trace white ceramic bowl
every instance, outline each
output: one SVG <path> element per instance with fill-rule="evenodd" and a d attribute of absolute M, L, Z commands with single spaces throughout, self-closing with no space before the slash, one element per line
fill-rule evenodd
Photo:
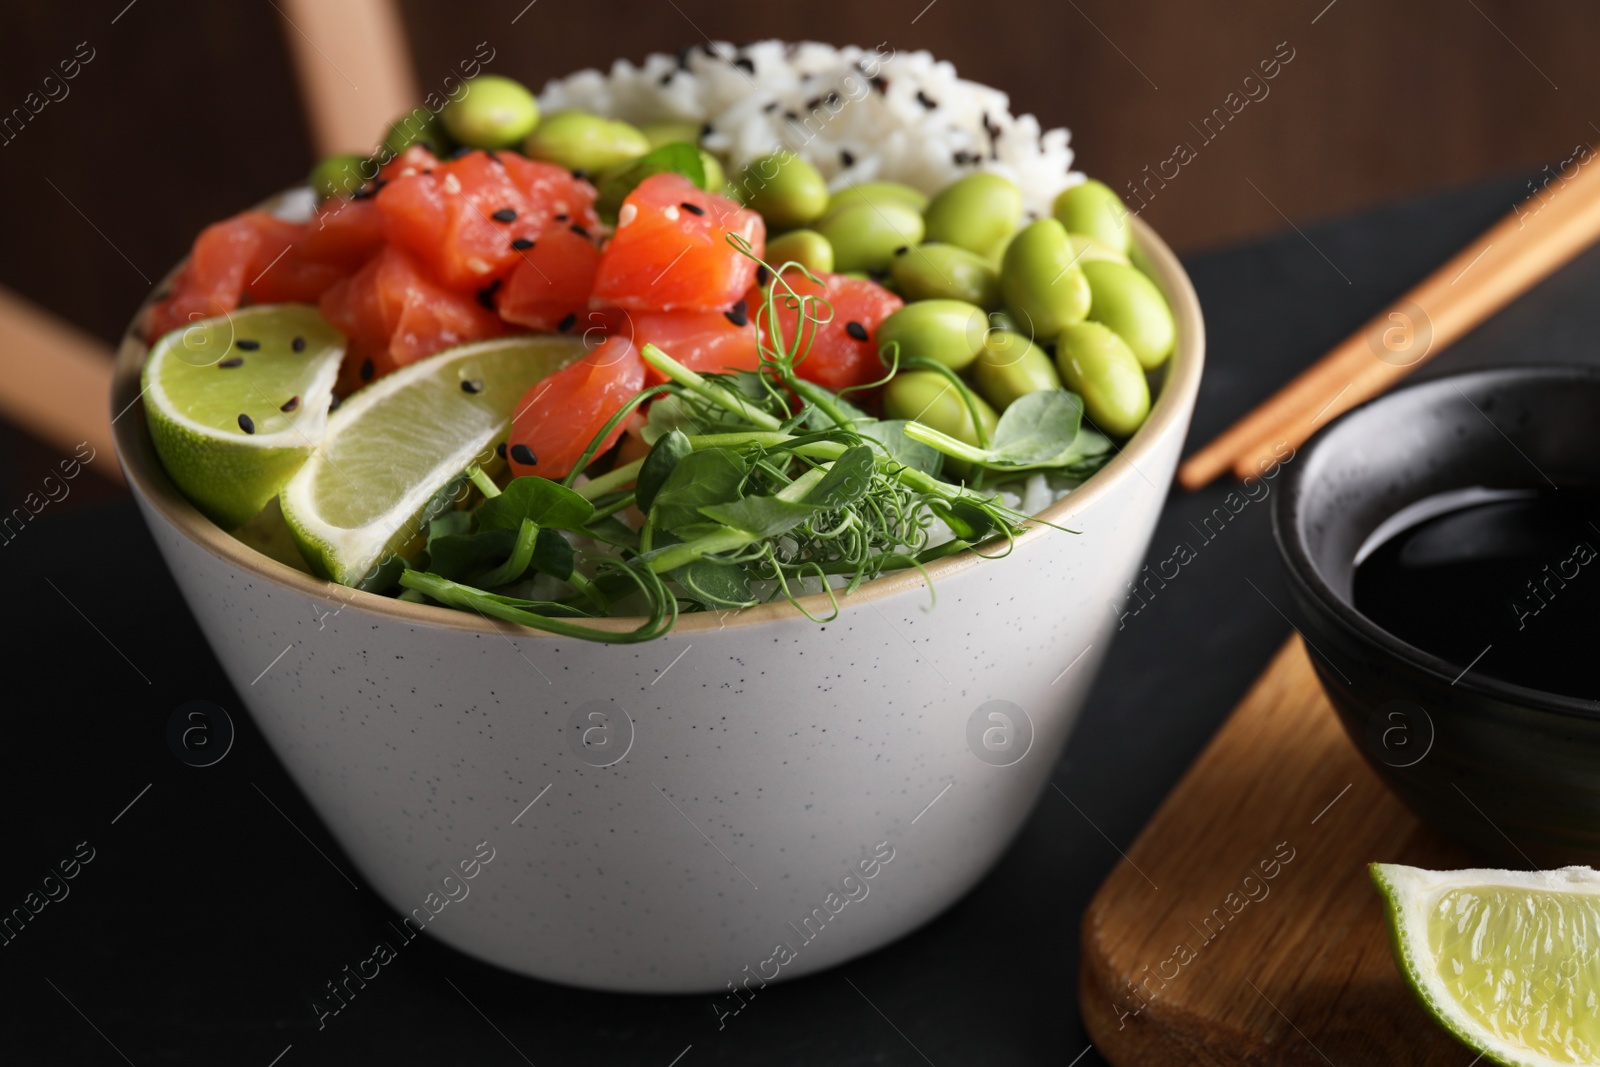
<path fill-rule="evenodd" d="M 1138 219 L 1135 236 L 1177 317 L 1179 342 L 1151 417 L 1119 457 L 1042 517 L 1077 534 L 1035 526 L 1005 560 L 980 560 L 970 552 L 929 566 L 937 603 L 915 571 L 880 578 L 844 600 L 839 618 L 821 626 L 781 603 L 727 615 L 685 615 L 667 638 L 631 647 L 582 642 L 330 585 L 254 552 L 200 516 L 163 475 L 139 408 L 115 423 L 118 454 L 144 517 L 189 606 L 257 724 L 356 868 L 388 903 L 439 939 L 481 959 L 542 979 L 614 991 L 701 992 L 810 973 L 870 951 L 924 924 L 970 889 L 997 860 L 1043 791 L 1117 625 L 1114 609 L 1146 551 L 1185 437 L 1201 374 L 1204 344 L 1198 300 L 1176 257 Z M 145 346 L 130 337 L 118 354 L 113 411 L 135 401 Z"/>

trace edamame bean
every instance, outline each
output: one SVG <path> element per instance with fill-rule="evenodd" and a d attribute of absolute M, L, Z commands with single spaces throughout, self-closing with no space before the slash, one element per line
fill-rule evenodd
<path fill-rule="evenodd" d="M 886 412 L 893 418 L 915 421 L 974 446 L 980 443 L 969 407 L 953 384 L 941 374 L 933 371 L 905 371 L 895 375 L 885 387 L 884 402 Z M 986 433 L 992 435 L 998 422 L 998 415 L 982 398 L 974 395 L 973 400 Z"/>
<path fill-rule="evenodd" d="M 929 203 L 928 195 L 908 185 L 890 181 L 871 181 L 853 184 L 831 195 L 826 214 L 831 215 L 842 209 L 862 203 L 880 204 L 886 201 L 900 203 L 911 207 L 920 213 L 925 211 Z"/>
<path fill-rule="evenodd" d="M 1001 176 L 975 172 L 948 186 L 932 199 L 925 212 L 927 239 L 951 243 L 982 256 L 995 257 L 1015 230 L 1022 216 L 1022 196 L 1016 185 Z"/>
<path fill-rule="evenodd" d="M 341 154 L 328 157 L 317 164 L 308 176 L 308 184 L 314 192 L 319 203 L 335 196 L 347 198 L 365 183 L 359 168 L 366 160 L 361 156 L 350 154 Z"/>
<path fill-rule="evenodd" d="M 699 152 L 704 172 L 705 180 L 703 187 L 706 191 L 722 194 L 726 193 L 731 194 L 731 190 L 727 189 L 728 184 L 723 166 L 718 158 L 702 147 Z"/>
<path fill-rule="evenodd" d="M 1003 411 L 1015 400 L 1028 393 L 1061 388 L 1061 380 L 1049 357 L 1043 349 L 1024 336 L 1004 330 L 994 330 L 989 333 L 974 365 L 973 376 L 980 393 L 998 410 Z"/>
<path fill-rule="evenodd" d="M 817 223 L 816 228 L 830 243 L 834 251 L 836 268 L 840 271 L 880 271 L 888 268 L 897 249 L 918 244 L 923 240 L 923 217 L 908 205 L 891 202 L 866 203 L 849 206 Z"/>
<path fill-rule="evenodd" d="M 736 185 L 744 205 L 760 213 L 771 228 L 780 230 L 803 226 L 819 218 L 826 211 L 829 198 L 825 179 L 815 167 L 791 152 L 780 152 L 751 161 L 743 170 Z"/>
<path fill-rule="evenodd" d="M 1130 265 L 1099 261 L 1082 264 L 1092 297 L 1088 317 L 1107 326 L 1124 340 L 1143 368 L 1153 369 L 1161 365 L 1173 351 L 1176 335 L 1173 317 L 1160 291 L 1151 280 Z"/>
<path fill-rule="evenodd" d="M 892 342 L 898 344 L 899 359 L 924 358 L 941 363 L 959 373 L 973 363 L 983 346 L 988 327 L 987 317 L 981 308 L 967 302 L 946 299 L 911 302 L 887 316 L 878 326 L 875 339 L 881 351 Z"/>
<path fill-rule="evenodd" d="M 532 93 L 517 81 L 503 76 L 486 74 L 466 81 L 467 92 L 460 100 L 448 102 L 440 114 L 445 130 L 460 144 L 474 148 L 493 150 L 516 147 L 534 130 L 539 120 L 538 105 Z"/>
<path fill-rule="evenodd" d="M 1067 326 L 1058 337 L 1056 357 L 1057 367 L 1066 386 L 1082 397 L 1087 417 L 1094 427 L 1109 435 L 1126 438 L 1138 429 L 1148 415 L 1150 404 L 1148 384 L 1139 362 L 1123 340 L 1101 323 L 1086 321 Z"/>
<path fill-rule="evenodd" d="M 701 128 L 699 124 L 691 122 L 679 122 L 666 121 L 641 124 L 636 128 L 648 140 L 651 150 L 670 143 L 698 143 Z"/>
<path fill-rule="evenodd" d="M 580 170 L 590 174 L 631 161 L 651 150 L 651 145 L 643 133 L 625 122 L 610 120 L 584 111 L 568 110 L 548 115 L 524 141 L 523 152 L 531 158 L 557 164 L 569 170 Z"/>
<path fill-rule="evenodd" d="M 423 108 L 419 108 L 414 111 L 401 116 L 390 125 L 377 156 L 380 165 L 397 156 L 413 144 L 421 145 L 440 157 L 446 156 L 455 146 L 438 116 Z"/>
<path fill-rule="evenodd" d="M 1090 179 L 1068 188 L 1059 194 L 1053 205 L 1053 216 L 1071 232 L 1094 237 L 1119 252 L 1126 254 L 1131 244 L 1129 212 L 1117 194 L 1102 182 Z"/>
<path fill-rule="evenodd" d="M 1090 309 L 1090 289 L 1064 227 L 1054 218 L 1036 220 L 1015 236 L 1005 251 L 1000 274 L 1002 291 L 1007 309 L 1030 336 L 1047 338 L 1057 333 L 1065 326 L 1083 320 Z"/>
<path fill-rule="evenodd" d="M 1128 255 L 1094 237 L 1069 231 L 1068 236 L 1079 264 L 1094 261 L 1104 261 L 1120 263 L 1125 265 L 1130 262 Z"/>
<path fill-rule="evenodd" d="M 900 291 L 908 300 L 957 299 L 988 309 L 997 308 L 1001 303 L 998 273 L 989 261 L 955 245 L 940 243 L 926 243 L 896 252 L 891 267 L 891 273 Z"/>
<path fill-rule="evenodd" d="M 834 268 L 834 255 L 832 247 L 824 236 L 808 229 L 797 229 L 768 240 L 765 259 L 779 269 L 787 261 L 796 261 L 813 273 L 832 272 Z"/>

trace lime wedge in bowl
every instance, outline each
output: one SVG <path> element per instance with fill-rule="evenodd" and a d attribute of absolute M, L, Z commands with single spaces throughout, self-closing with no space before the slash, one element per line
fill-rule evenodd
<path fill-rule="evenodd" d="M 279 491 L 321 441 L 345 339 L 309 305 L 285 304 L 247 308 L 223 317 L 203 320 L 165 335 L 151 349 L 140 376 L 143 400 L 153 443 L 171 480 L 200 511 L 225 529 L 235 529 L 256 515 Z"/>
<path fill-rule="evenodd" d="M 459 346 L 409 364 L 356 392 L 330 417 L 323 443 L 284 487 L 280 499 L 285 519 L 309 565 L 319 575 L 350 586 L 366 584 L 377 565 L 422 533 L 430 506 L 469 466 L 492 460 L 494 445 L 506 436 L 518 402 L 533 384 L 586 353 L 580 338 L 552 335 L 521 335 Z"/>
<path fill-rule="evenodd" d="M 1434 1019 L 1490 1062 L 1515 1067 L 1600 1063 L 1600 873 L 1584 866 L 1533 872 L 1494 870 L 1428 871 L 1400 865 L 1372 864 L 1371 876 L 1385 898 L 1393 949 L 1403 976 Z"/>

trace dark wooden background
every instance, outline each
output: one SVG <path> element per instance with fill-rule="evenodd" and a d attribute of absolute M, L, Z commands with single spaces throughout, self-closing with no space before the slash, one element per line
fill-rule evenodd
<path fill-rule="evenodd" d="M 1072 129 L 1080 167 L 1121 190 L 1189 141 L 1199 152 L 1151 203 L 1145 216 L 1182 252 L 1228 243 L 1306 220 L 1563 160 L 1579 142 L 1599 144 L 1600 5 L 1574 0 L 1333 0 L 819 0 L 785 5 L 701 0 L 498 0 L 484 3 L 401 0 L 420 85 L 434 85 L 482 40 L 498 51 L 491 69 L 540 85 L 551 75 L 714 38 L 736 42 L 771 36 L 931 49 L 969 77 L 1008 89 L 1015 109 Z M 116 336 L 152 281 L 180 256 L 199 228 L 301 178 L 313 159 L 284 41 L 292 31 L 271 1 L 90 0 L 72 4 L 11 4 L 0 39 L 0 114 L 6 114 L 86 41 L 95 58 L 0 153 L 0 282 L 110 340 Z M 1214 141 L 1203 144 L 1193 128 L 1285 41 L 1295 57 Z M 13 432 L 3 441 L 9 452 L 29 447 Z"/>

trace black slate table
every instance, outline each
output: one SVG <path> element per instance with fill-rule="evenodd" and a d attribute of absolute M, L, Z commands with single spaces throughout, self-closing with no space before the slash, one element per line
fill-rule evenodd
<path fill-rule="evenodd" d="M 353 887 L 332 865 L 351 870 L 255 730 L 165 571 L 130 502 L 36 521 L 0 548 L 5 574 L 3 844 L 0 917 L 21 906 L 57 864 L 89 849 L 93 859 L 0 950 L 0 1057 L 5 1063 L 310 1065 L 333 1064 L 741 1065 L 1098 1064 L 1076 1010 L 1078 918 L 1125 846 L 1289 632 L 1273 603 L 1287 604 L 1263 501 L 1242 511 L 1139 615 L 1127 617 L 1049 790 L 1000 866 L 950 912 L 896 944 L 839 969 L 768 989 L 720 1031 L 708 997 L 605 996 L 515 977 L 423 939 L 319 1028 L 309 1002 L 342 967 L 367 955 L 393 917 L 369 889 Z M 1190 441 L 1207 440 L 1510 208 L 1524 182 L 1521 177 L 1319 225 L 1187 261 L 1209 320 L 1209 362 Z M 1423 370 L 1424 375 L 1507 362 L 1600 362 L 1592 340 L 1600 327 L 1600 252 L 1590 252 Z M 226 759 L 208 768 L 185 766 L 167 745 L 174 708 L 196 698 L 223 705 L 239 731 Z M 1225 494 L 1221 486 L 1168 501 L 1150 555 L 1160 560 Z M 9 471 L 25 492 L 49 471 Z"/>

